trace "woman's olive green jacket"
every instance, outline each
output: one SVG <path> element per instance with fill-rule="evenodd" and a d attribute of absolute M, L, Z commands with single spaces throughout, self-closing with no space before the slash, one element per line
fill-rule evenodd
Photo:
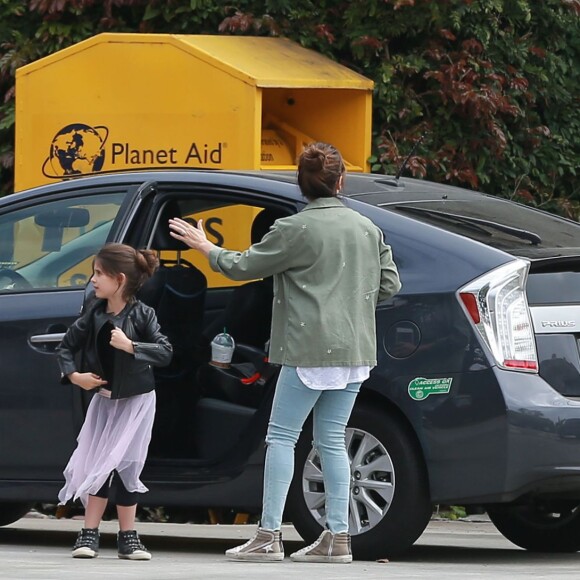
<path fill-rule="evenodd" d="M 218 248 L 212 249 L 209 256 L 211 268 L 234 280 L 249 280 L 274 276 L 273 314 L 270 345 L 270 359 L 272 363 L 304 367 L 376 365 L 376 343 L 375 310 L 377 302 L 390 298 L 400 290 L 401 285 L 390 247 L 384 243 L 382 232 L 372 221 L 346 206 L 338 198 L 318 198 L 295 215 L 277 220 L 261 241 L 243 252 L 230 251 Z"/>

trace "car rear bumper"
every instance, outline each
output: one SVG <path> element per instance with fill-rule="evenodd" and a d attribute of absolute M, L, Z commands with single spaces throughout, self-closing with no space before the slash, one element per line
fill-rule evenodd
<path fill-rule="evenodd" d="M 496 371 L 506 405 L 507 419 L 509 428 L 506 441 L 505 493 L 512 497 L 530 493 L 541 495 L 565 494 L 580 498 L 580 401 L 563 396 L 555 390 L 540 376 L 502 371 Z"/>
<path fill-rule="evenodd" d="M 434 503 L 455 503 L 464 504 L 509 502 L 528 494 L 580 498 L 580 401 L 564 397 L 556 391 L 539 375 L 492 368 L 478 373 L 468 373 L 460 377 L 457 390 L 446 403 L 445 428 L 438 432 L 431 423 L 426 439 L 432 499 Z M 463 399 L 463 408 L 457 403 Z"/>

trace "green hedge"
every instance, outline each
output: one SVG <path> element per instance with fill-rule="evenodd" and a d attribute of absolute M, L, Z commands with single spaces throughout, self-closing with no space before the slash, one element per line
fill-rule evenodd
<path fill-rule="evenodd" d="M 271 0 L 263 2 L 240 0 L 235 7 L 207 0 L 29 0 L 0 0 L 0 190 L 7 194 L 13 187 L 14 70 L 20 66 L 103 31 L 169 32 L 195 34 L 283 35 L 338 61 L 375 81 L 372 171 L 394 173 L 420 135 L 426 136 L 410 160 L 408 174 L 481 190 L 522 201 L 578 219 L 580 212 L 580 189 L 577 174 L 580 156 L 580 0 L 350 0 Z"/>

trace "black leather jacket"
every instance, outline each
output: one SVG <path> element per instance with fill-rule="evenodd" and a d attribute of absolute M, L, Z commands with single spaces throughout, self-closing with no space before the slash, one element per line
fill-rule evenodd
<path fill-rule="evenodd" d="M 122 329 L 134 345 L 134 354 L 111 348 L 112 361 L 102 361 L 99 355 L 98 338 L 100 329 L 110 320 L 105 312 L 106 300 L 97 299 L 87 307 L 85 311 L 69 328 L 56 352 L 61 372 L 61 383 L 66 384 L 71 383 L 67 376 L 73 372 L 92 372 L 103 377 L 105 366 L 113 369 L 113 379 L 107 378 L 112 399 L 119 399 L 149 392 L 155 388 L 152 366 L 167 366 L 172 359 L 172 347 L 167 338 L 162 334 L 153 309 L 137 300 L 128 306 L 129 310 L 122 324 Z"/>

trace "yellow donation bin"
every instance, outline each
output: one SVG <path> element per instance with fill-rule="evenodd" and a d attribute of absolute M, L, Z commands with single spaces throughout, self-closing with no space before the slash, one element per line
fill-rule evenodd
<path fill-rule="evenodd" d="M 16 191 L 74 176 L 129 169 L 163 168 L 167 169 L 190 168 L 232 169 L 293 168 L 304 143 L 313 140 L 331 142 L 341 150 L 350 170 L 366 171 L 371 143 L 371 106 L 373 81 L 287 39 L 277 38 L 193 35 L 101 34 L 16 70 Z"/>

